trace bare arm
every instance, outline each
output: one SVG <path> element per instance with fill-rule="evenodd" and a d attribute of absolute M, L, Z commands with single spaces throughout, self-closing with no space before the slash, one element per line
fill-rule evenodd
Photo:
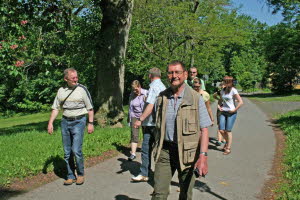
<path fill-rule="evenodd" d="M 141 126 L 141 122 L 145 120 L 152 112 L 154 107 L 154 104 L 148 104 L 145 109 L 141 116 L 140 115 L 140 120 L 137 120 L 134 124 L 134 128 L 137 128 Z"/>
<path fill-rule="evenodd" d="M 205 102 L 206 107 L 209 115 L 212 122 L 212 125 L 214 125 L 214 119 L 212 111 L 210 104 L 210 101 L 209 100 Z"/>
<path fill-rule="evenodd" d="M 207 155 L 203 154 L 206 152 L 207 154 L 208 148 L 208 144 L 209 140 L 208 133 L 208 128 L 202 128 L 201 131 L 201 135 L 199 141 L 200 145 L 200 154 L 198 159 L 195 165 L 195 169 L 196 167 L 197 169 L 198 167 L 200 176 L 205 175 L 208 173 L 207 156 Z"/>
<path fill-rule="evenodd" d="M 88 122 L 93 122 L 94 120 L 94 110 L 92 109 L 88 111 Z M 94 125 L 92 123 L 88 123 L 88 133 L 90 134 L 94 132 Z"/>
<path fill-rule="evenodd" d="M 243 104 L 243 101 L 239 94 L 235 94 L 234 97 L 236 100 L 237 98 L 238 104 L 234 110 L 232 111 L 229 112 L 233 112 L 233 113 L 237 111 Z"/>
<path fill-rule="evenodd" d="M 53 123 L 57 116 L 59 112 L 59 110 L 53 109 L 51 113 L 50 118 L 48 124 L 48 133 L 51 135 L 53 132 Z"/>
<path fill-rule="evenodd" d="M 217 100 L 221 99 L 220 98 L 219 94 L 217 93 L 219 92 L 215 92 L 213 95 L 213 98 Z"/>

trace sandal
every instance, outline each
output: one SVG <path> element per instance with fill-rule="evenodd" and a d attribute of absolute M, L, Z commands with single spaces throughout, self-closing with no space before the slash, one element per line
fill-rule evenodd
<path fill-rule="evenodd" d="M 225 148 L 223 154 L 223 155 L 227 155 L 231 153 L 231 149 L 229 148 Z"/>
<path fill-rule="evenodd" d="M 225 144 L 222 149 L 222 151 L 225 151 L 227 148 L 227 144 Z"/>

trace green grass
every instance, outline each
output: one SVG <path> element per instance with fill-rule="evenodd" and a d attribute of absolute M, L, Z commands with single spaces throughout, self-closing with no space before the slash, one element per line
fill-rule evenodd
<path fill-rule="evenodd" d="M 52 136 L 47 133 L 47 123 L 50 113 L 42 113 L 40 114 L 36 114 L 5 119 L 0 119 L 0 150 L 1 154 L 0 165 L 0 186 L 9 185 L 14 178 L 23 178 L 29 176 L 38 174 L 42 172 L 46 173 L 53 170 L 58 176 L 63 177 L 64 167 L 62 142 L 60 130 L 60 119 L 56 120 L 54 124 L 55 130 Z M 85 158 L 101 155 L 103 152 L 116 149 L 119 150 L 129 143 L 130 135 L 130 131 L 129 127 L 119 128 L 101 128 L 96 125 L 94 134 L 88 134 L 85 131 L 83 150 Z"/>
<path fill-rule="evenodd" d="M 281 183 L 280 190 L 282 194 L 278 199 L 300 199 L 300 110 L 296 110 L 279 116 L 278 121 L 282 129 L 286 135 L 286 148 L 284 152 L 284 162 L 286 169 L 284 172 L 284 176 L 288 182 L 284 183 Z"/>
<path fill-rule="evenodd" d="M 294 102 L 300 102 L 300 95 L 288 95 L 284 96 L 268 95 L 259 95 L 255 96 L 255 95 L 252 97 L 248 97 L 254 100 L 262 101 L 266 102 L 277 101 Z"/>

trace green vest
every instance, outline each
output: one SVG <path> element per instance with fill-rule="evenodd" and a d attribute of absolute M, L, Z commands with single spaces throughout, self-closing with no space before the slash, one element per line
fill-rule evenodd
<path fill-rule="evenodd" d="M 200 148 L 199 145 L 200 134 L 199 117 L 199 102 L 200 94 L 192 89 L 186 84 L 183 98 L 182 102 L 179 107 L 176 118 L 177 132 L 177 140 L 179 157 L 180 165 L 181 170 L 191 167 L 197 160 L 197 156 Z M 166 110 L 168 102 L 168 98 L 166 98 L 172 94 L 171 88 L 169 88 L 164 91 L 160 93 L 157 101 L 156 122 L 156 128 L 155 141 L 153 153 L 155 162 L 158 160 L 163 144 L 166 132 Z"/>

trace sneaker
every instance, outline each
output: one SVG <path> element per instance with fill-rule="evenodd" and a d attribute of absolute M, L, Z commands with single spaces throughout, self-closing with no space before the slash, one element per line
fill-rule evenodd
<path fill-rule="evenodd" d="M 136 156 L 132 154 L 131 153 L 130 157 L 128 157 L 129 162 L 130 161 L 134 161 L 132 160 L 136 159 Z"/>
<path fill-rule="evenodd" d="M 78 176 L 76 181 L 76 185 L 82 185 L 84 182 L 84 176 Z"/>
<path fill-rule="evenodd" d="M 75 182 L 77 181 L 74 179 L 68 179 L 66 180 L 65 180 L 63 184 L 66 185 L 71 185 Z"/>
<path fill-rule="evenodd" d="M 133 180 L 131 181 L 138 182 L 146 182 L 150 179 L 148 177 L 140 175 L 130 178 Z"/>
<path fill-rule="evenodd" d="M 214 144 L 217 146 L 221 146 L 222 144 L 223 143 L 218 141 Z"/>

